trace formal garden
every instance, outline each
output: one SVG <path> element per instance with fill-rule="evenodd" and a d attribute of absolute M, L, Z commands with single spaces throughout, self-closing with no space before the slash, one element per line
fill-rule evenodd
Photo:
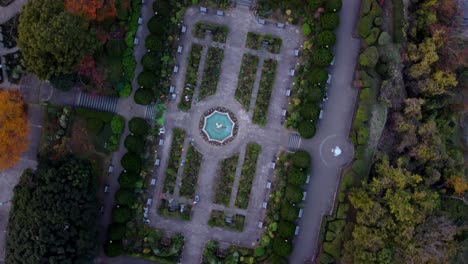
<path fill-rule="evenodd" d="M 243 55 L 240 73 L 239 72 L 238 85 L 235 94 L 236 100 L 242 105 L 245 110 L 249 110 L 250 102 L 256 76 L 258 64 L 259 64 L 259 60 L 258 56 L 247 53 Z"/>
<path fill-rule="evenodd" d="M 235 153 L 232 157 L 222 160 L 219 167 L 214 185 L 215 191 L 214 203 L 221 204 L 226 206 L 230 203 L 231 192 L 235 177 L 236 170 L 239 160 L 239 155 Z"/>
<path fill-rule="evenodd" d="M 224 211 L 216 210 L 212 210 L 210 214 L 210 218 L 208 224 L 209 226 L 214 227 L 220 227 L 228 229 L 230 229 L 241 232 L 243 231 L 244 227 L 245 216 L 239 214 L 229 215 Z"/>
<path fill-rule="evenodd" d="M 272 59 L 265 59 L 262 70 L 261 78 L 258 93 L 256 98 L 256 102 L 253 113 L 253 122 L 260 125 L 266 125 L 269 105 L 270 105 L 270 100 L 272 92 L 272 88 L 275 81 L 275 77 L 277 66 L 277 61 Z"/>

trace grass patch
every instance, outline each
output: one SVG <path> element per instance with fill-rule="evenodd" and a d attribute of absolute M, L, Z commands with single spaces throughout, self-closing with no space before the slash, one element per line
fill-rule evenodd
<path fill-rule="evenodd" d="M 219 204 L 228 205 L 230 200 L 232 186 L 234 181 L 236 169 L 238 163 L 239 155 L 235 155 L 227 159 L 222 160 L 219 168 L 215 193 L 215 203 Z"/>
<path fill-rule="evenodd" d="M 211 213 L 209 223 L 208 221 L 209 226 L 215 227 L 213 226 L 220 227 L 230 229 L 241 232 L 242 231 L 243 231 L 244 226 L 245 216 L 237 214 L 233 216 L 232 217 L 232 223 L 228 223 L 224 220 L 226 220 L 226 216 L 224 211 L 216 210 L 212 210 Z"/>
<path fill-rule="evenodd" d="M 201 84 L 199 92 L 199 96 L 198 96 L 200 100 L 208 96 L 215 94 L 221 71 L 221 65 L 223 60 L 224 54 L 224 50 L 219 48 L 211 47 L 208 49 L 205 67 Z"/>
<path fill-rule="evenodd" d="M 199 152 L 190 144 L 187 151 L 186 161 L 183 174 L 182 180 L 182 184 L 180 190 L 180 196 L 190 197 L 194 195 L 195 193 L 196 186 L 199 172 L 203 156 L 200 152 Z"/>
<path fill-rule="evenodd" d="M 206 30 L 210 30 L 212 33 L 213 37 L 213 41 L 221 43 L 225 43 L 228 35 L 229 29 L 227 26 L 217 24 L 213 24 L 205 22 L 197 22 L 194 29 L 193 34 L 193 36 L 200 39 L 204 39 Z"/>
<path fill-rule="evenodd" d="M 197 82 L 197 78 L 199 66 L 203 50 L 203 46 L 198 44 L 193 43 L 190 54 L 188 58 L 187 68 L 186 72 L 185 85 L 182 93 L 182 97 L 180 102 L 178 106 L 180 110 L 188 110 L 190 109 L 193 96 Z"/>
<path fill-rule="evenodd" d="M 183 146 L 184 141 L 185 137 L 185 131 L 178 128 L 173 128 L 173 136 L 168 164 L 166 171 L 166 177 L 164 182 L 163 191 L 173 193 L 175 187 L 178 169 L 180 164 Z"/>
<path fill-rule="evenodd" d="M 260 50 L 263 48 L 263 44 L 264 42 L 268 42 L 268 46 L 266 48 L 267 51 L 271 53 L 278 54 L 280 53 L 282 43 L 282 39 L 278 37 L 272 35 L 266 34 L 268 35 L 262 35 L 251 32 L 248 32 L 247 37 L 246 43 L 246 47 L 252 49 L 256 50 Z"/>
<path fill-rule="evenodd" d="M 257 144 L 249 144 L 247 146 L 245 158 L 242 169 L 241 176 L 239 184 L 239 187 L 236 199 L 236 206 L 244 209 L 248 207 L 252 185 L 254 179 L 256 174 L 256 169 L 257 161 L 261 148 L 261 146 Z"/>
<path fill-rule="evenodd" d="M 263 66 L 262 71 L 262 76 L 260 82 L 259 89 L 254 110 L 253 117 L 253 122 L 260 125 L 265 125 L 267 121 L 267 116 L 270 98 L 273 89 L 273 85 L 275 80 L 275 76 L 277 65 L 277 61 L 270 59 L 266 59 Z"/>
<path fill-rule="evenodd" d="M 178 205 L 176 209 L 171 211 L 169 208 L 169 203 L 167 200 L 163 199 L 160 204 L 158 210 L 158 214 L 161 216 L 172 218 L 180 219 L 185 221 L 189 221 L 191 218 L 191 206 L 189 205 L 183 205 L 185 209 L 181 212 L 180 208 L 181 204 Z"/>
<path fill-rule="evenodd" d="M 258 63 L 259 63 L 259 59 L 257 56 L 250 54 L 244 54 L 243 57 L 240 71 L 238 81 L 238 86 L 235 92 L 235 97 L 238 102 L 244 107 L 244 109 L 248 110 L 250 103 L 251 97 L 256 75 Z"/>

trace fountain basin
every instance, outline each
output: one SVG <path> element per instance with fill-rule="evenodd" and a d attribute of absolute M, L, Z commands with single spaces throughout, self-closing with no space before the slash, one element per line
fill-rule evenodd
<path fill-rule="evenodd" d="M 224 108 L 219 107 L 208 110 L 202 117 L 200 124 L 201 132 L 203 137 L 209 142 L 215 145 L 222 145 L 232 140 L 235 136 L 237 132 L 237 125 L 235 116 L 228 110 Z"/>

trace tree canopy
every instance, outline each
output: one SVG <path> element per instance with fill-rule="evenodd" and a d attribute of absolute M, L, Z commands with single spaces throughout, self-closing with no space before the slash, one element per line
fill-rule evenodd
<path fill-rule="evenodd" d="M 6 247 L 6 263 L 91 263 L 95 253 L 96 237 L 96 220 L 98 216 L 95 179 L 92 174 L 92 168 L 90 164 L 70 155 L 58 161 L 40 160 L 36 172 L 26 171 L 20 179 L 19 183 L 15 188 L 9 220 Z"/>
<path fill-rule="evenodd" d="M 34 0 L 27 2 L 21 13 L 18 30 L 19 34 L 18 43 L 23 55 L 23 63 L 26 68 L 34 73 L 41 79 L 48 79 L 55 76 L 72 72 L 85 55 L 92 53 L 94 49 L 96 41 L 89 31 L 89 24 L 81 17 L 65 12 L 63 1 L 47 0 Z"/>
<path fill-rule="evenodd" d="M 2 143 L 0 146 L 0 169 L 5 169 L 14 165 L 19 159 L 22 153 L 27 150 L 28 144 L 28 137 L 29 127 L 25 110 L 25 105 L 21 96 L 18 90 L 0 90 L 0 139 Z"/>

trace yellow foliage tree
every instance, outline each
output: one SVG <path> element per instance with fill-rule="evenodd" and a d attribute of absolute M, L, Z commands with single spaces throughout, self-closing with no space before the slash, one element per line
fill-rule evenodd
<path fill-rule="evenodd" d="M 0 169 L 5 169 L 14 165 L 19 159 L 22 153 L 27 150 L 28 144 L 29 144 L 28 139 L 29 128 L 25 106 L 21 95 L 18 90 L 0 90 Z"/>

